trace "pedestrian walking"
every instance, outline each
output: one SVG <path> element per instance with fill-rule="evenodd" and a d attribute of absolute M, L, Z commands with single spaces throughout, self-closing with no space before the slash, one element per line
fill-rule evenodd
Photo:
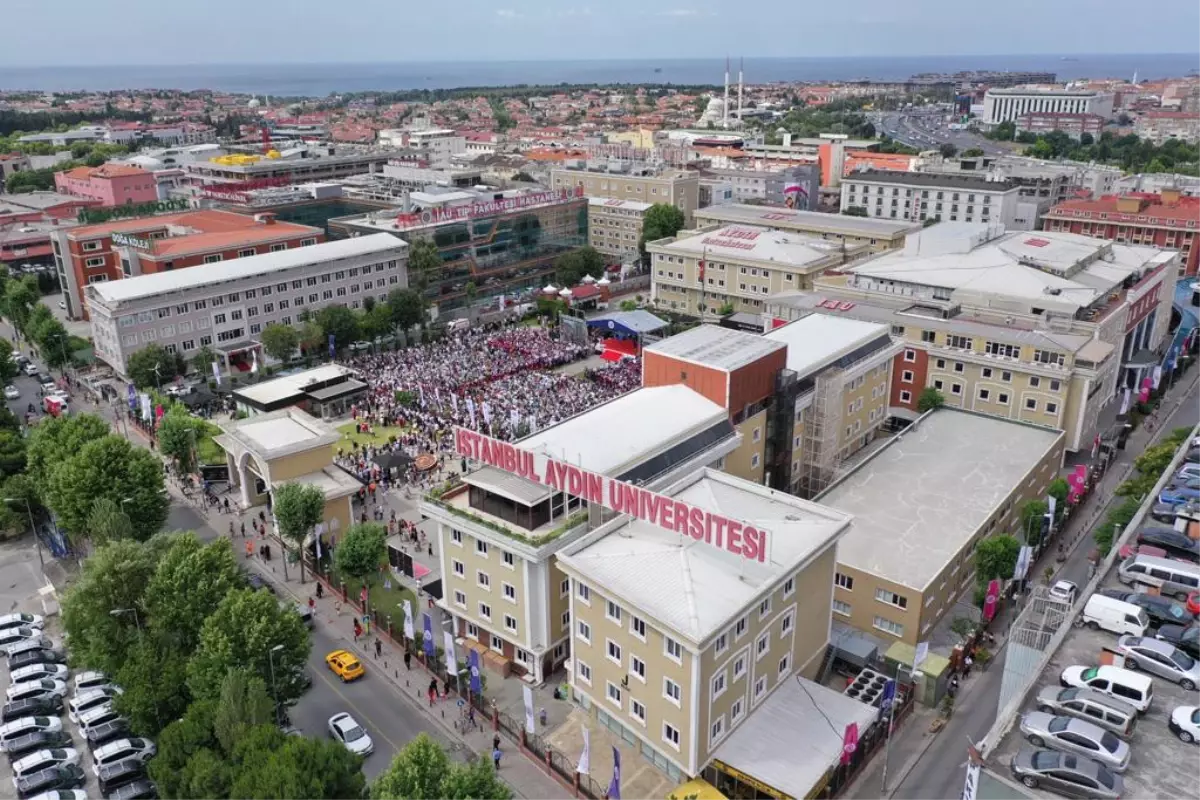
<path fill-rule="evenodd" d="M 308 599 L 308 606 L 310 613 L 315 613 L 315 598 L 311 596 Z"/>
<path fill-rule="evenodd" d="M 498 747 L 493 749 L 492 755 L 494 766 L 497 771 L 500 769 L 501 751 Z"/>
<path fill-rule="evenodd" d="M 353 627 L 354 641 L 357 642 L 362 633 L 362 628 L 361 624 L 357 618 L 353 621 Z"/>
<path fill-rule="evenodd" d="M 246 534 L 246 527 L 244 522 L 242 522 L 240 526 L 240 533 L 242 538 L 245 538 Z"/>
<path fill-rule="evenodd" d="M 232 539 L 235 534 L 235 528 L 234 523 L 230 520 L 229 527 L 229 532 Z"/>
<path fill-rule="evenodd" d="M 493 751 L 499 750 L 500 746 L 500 738 L 499 734 L 494 734 L 493 741 Z"/>
<path fill-rule="evenodd" d="M 253 557 L 253 541 L 247 540 L 245 544 L 245 552 L 248 559 Z"/>
<path fill-rule="evenodd" d="M 411 653 L 406 649 L 403 659 L 406 670 L 411 670 Z"/>
<path fill-rule="evenodd" d="M 381 657 L 382 649 L 382 641 L 377 637 L 375 640 L 375 654 L 377 659 Z"/>
<path fill-rule="evenodd" d="M 433 707 L 437 693 L 437 679 L 432 679 L 428 688 L 429 707 Z"/>

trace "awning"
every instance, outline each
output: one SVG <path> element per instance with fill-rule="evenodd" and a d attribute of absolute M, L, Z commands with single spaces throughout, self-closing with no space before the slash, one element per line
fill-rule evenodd
<path fill-rule="evenodd" d="M 667 795 L 667 800 L 726 800 L 725 796 L 711 784 L 701 778 L 697 778 L 679 785 Z"/>
<path fill-rule="evenodd" d="M 668 327 L 669 323 L 644 310 L 637 310 L 628 312 L 619 312 L 588 320 L 587 324 L 589 328 L 595 328 L 629 336 L 633 336 L 658 331 Z"/>
<path fill-rule="evenodd" d="M 260 348 L 262 343 L 250 340 L 240 340 L 240 341 L 225 343 L 214 343 L 214 349 L 218 352 L 228 355 Z"/>

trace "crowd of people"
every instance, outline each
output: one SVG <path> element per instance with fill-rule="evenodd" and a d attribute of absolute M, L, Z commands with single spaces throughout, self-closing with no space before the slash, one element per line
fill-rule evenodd
<path fill-rule="evenodd" d="M 454 426 L 467 427 L 506 441 L 516 439 L 557 423 L 640 386 L 640 361 L 625 359 L 616 364 L 571 375 L 554 369 L 590 356 L 595 350 L 539 328 L 510 328 L 499 332 L 468 331 L 432 344 L 400 351 L 361 356 L 350 362 L 371 386 L 367 397 L 351 410 L 356 422 L 367 432 L 374 426 L 402 426 L 406 430 L 387 445 L 352 447 L 339 454 L 339 461 L 356 474 L 379 477 L 381 471 L 371 465 L 382 451 L 402 452 L 412 457 L 427 452 L 442 458 L 453 449 L 449 437 Z M 431 479 L 410 465 L 397 476 L 419 486 Z"/>

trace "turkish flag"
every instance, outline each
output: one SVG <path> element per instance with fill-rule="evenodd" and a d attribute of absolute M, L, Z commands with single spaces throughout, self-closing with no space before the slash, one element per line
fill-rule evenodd
<path fill-rule="evenodd" d="M 841 765 L 848 765 L 857 749 L 858 739 L 858 729 L 857 724 L 853 722 L 847 725 L 844 734 L 843 746 L 840 761 Z"/>

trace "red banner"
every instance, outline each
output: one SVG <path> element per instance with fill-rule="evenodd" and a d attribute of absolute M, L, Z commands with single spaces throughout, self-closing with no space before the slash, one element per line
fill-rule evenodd
<path fill-rule="evenodd" d="M 849 764 L 853 756 L 857 749 L 858 739 L 858 729 L 857 724 L 852 722 L 846 726 L 844 734 L 843 744 L 840 762 L 843 766 Z"/>
<path fill-rule="evenodd" d="M 985 621 L 991 621 L 995 615 L 999 597 L 1000 589 L 1000 579 L 993 579 L 988 584 L 983 613 Z"/>

